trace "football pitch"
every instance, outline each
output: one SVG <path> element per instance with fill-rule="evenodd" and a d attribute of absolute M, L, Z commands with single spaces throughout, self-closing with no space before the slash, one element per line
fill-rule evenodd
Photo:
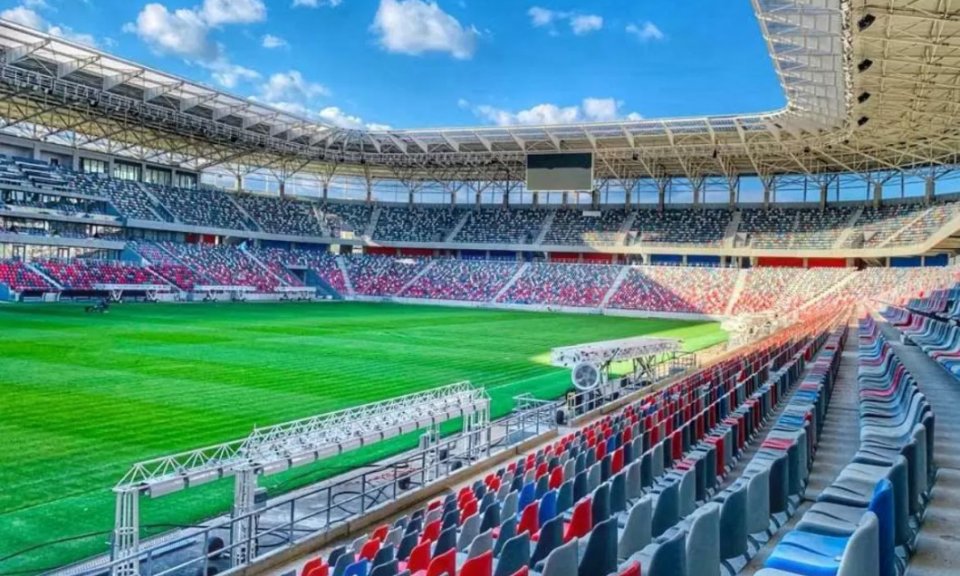
<path fill-rule="evenodd" d="M 527 392 L 544 398 L 561 396 L 569 386 L 569 371 L 548 366 L 549 350 L 557 346 L 644 335 L 682 338 L 687 350 L 699 350 L 727 339 L 718 323 L 355 303 L 314 304 L 115 305 L 107 315 L 88 315 L 77 305 L 0 305 L 0 575 L 34 573 L 107 550 L 113 519 L 112 487 L 134 462 L 246 436 L 254 425 L 269 425 L 466 380 L 489 389 L 494 417 L 510 412 L 513 397 Z M 222 481 L 152 501 L 141 499 L 141 518 L 146 536 L 228 511 L 233 482 Z M 325 478 L 416 444 L 412 435 L 261 481 L 275 495 Z"/>

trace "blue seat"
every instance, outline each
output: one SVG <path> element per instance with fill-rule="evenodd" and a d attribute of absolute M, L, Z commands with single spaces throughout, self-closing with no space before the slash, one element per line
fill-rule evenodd
<path fill-rule="evenodd" d="M 856 532 L 849 537 L 835 536 L 828 536 L 797 530 L 788 533 L 772 552 L 765 564 L 766 567 L 790 572 L 804 576 L 871 576 L 879 573 L 879 531 L 877 517 L 871 512 L 866 512 Z"/>

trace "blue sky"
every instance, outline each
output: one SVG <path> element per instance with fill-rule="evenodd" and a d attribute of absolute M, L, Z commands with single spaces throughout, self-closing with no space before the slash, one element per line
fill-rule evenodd
<path fill-rule="evenodd" d="M 783 105 L 783 98 L 749 0 L 214 0 L 0 0 L 0 17 L 98 46 L 116 55 L 295 112 L 348 127 L 413 127 L 541 123 L 766 111 Z"/>

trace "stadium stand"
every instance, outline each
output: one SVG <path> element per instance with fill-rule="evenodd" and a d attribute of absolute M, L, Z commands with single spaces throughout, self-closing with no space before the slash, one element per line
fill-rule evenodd
<path fill-rule="evenodd" d="M 374 235 L 374 239 L 388 241 L 423 242 L 443 242 L 454 229 L 461 218 L 465 215 L 465 211 L 451 208 L 399 207 L 388 207 L 381 210 Z"/>
<path fill-rule="evenodd" d="M 853 459 L 819 495 L 815 504 L 806 511 L 794 530 L 787 534 L 772 552 L 764 565 L 787 574 L 872 574 L 892 576 L 902 573 L 904 561 L 914 550 L 917 524 L 922 522 L 930 488 L 936 478 L 934 463 L 933 411 L 924 396 L 869 314 L 859 321 L 859 369 L 858 378 L 860 446 Z"/>
<path fill-rule="evenodd" d="M 345 231 L 351 231 L 356 238 L 364 234 L 372 216 L 373 208 L 370 204 L 342 203 L 331 203 L 326 205 L 324 213 L 333 235 L 338 236 Z"/>
<path fill-rule="evenodd" d="M 257 223 L 262 230 L 268 233 L 314 237 L 320 237 L 324 236 L 323 230 L 311 204 L 295 200 L 246 194 L 240 194 L 233 196 L 236 201 Z"/>
<path fill-rule="evenodd" d="M 463 227 L 458 233 L 454 240 L 458 242 L 482 243 L 531 244 L 536 240 L 544 224 L 546 214 L 545 210 L 529 209 L 511 209 L 510 208 L 476 208 L 471 211 Z"/>
<path fill-rule="evenodd" d="M 706 209 L 690 210 L 668 209 L 663 211 L 653 210 L 638 210 L 631 230 L 635 233 L 634 242 L 673 245 L 697 244 L 701 246 L 718 247 L 722 245 L 724 236 L 732 218 L 732 211 L 724 209 Z"/>
<path fill-rule="evenodd" d="M 863 212 L 858 220 L 856 228 L 858 233 L 847 239 L 845 246 L 850 247 L 860 246 L 867 247 L 877 247 L 882 245 L 926 209 L 924 205 L 916 203 L 899 203 L 901 204 L 884 205 L 880 207 L 868 206 L 864 208 Z"/>
<path fill-rule="evenodd" d="M 336 262 L 336 257 L 330 253 L 317 250 L 272 250 L 267 259 L 271 261 L 278 261 L 288 270 L 297 269 L 310 270 L 332 288 L 342 295 L 347 293 L 347 285 L 342 271 Z"/>
<path fill-rule="evenodd" d="M 288 255 L 289 251 L 277 248 L 247 248 L 243 251 L 254 258 L 268 270 L 272 274 L 281 280 L 288 286 L 304 286 L 303 282 L 287 268 Z"/>
<path fill-rule="evenodd" d="M 191 291 L 198 285 L 210 284 L 202 273 L 185 265 L 160 246 L 146 242 L 134 242 L 129 244 L 130 249 L 144 258 L 148 264 L 149 268 L 158 276 L 182 290 Z"/>
<path fill-rule="evenodd" d="M 757 539 L 769 540 L 771 528 L 794 511 L 806 478 L 845 331 L 808 328 L 790 333 L 796 340 L 776 336 L 757 345 L 742 357 L 726 360 L 584 426 L 482 478 L 331 551 L 326 557 L 314 556 L 302 567 L 301 576 L 329 574 L 447 574 L 453 576 L 506 576 L 531 571 L 545 576 L 613 574 L 728 574 L 730 566 L 741 566 L 756 550 Z M 757 452 L 753 449 L 765 424 L 782 406 L 786 406 Z M 808 358 L 822 347 L 824 351 L 801 382 L 800 376 Z M 750 457 L 749 463 L 736 478 L 737 463 Z"/>
<path fill-rule="evenodd" d="M 126 218 L 151 221 L 170 221 L 170 218 L 164 218 L 152 207 L 152 203 L 140 185 L 134 182 L 110 178 L 100 174 L 82 174 L 77 176 L 75 182 L 76 188 L 86 194 L 94 193 L 107 196 L 120 214 Z"/>
<path fill-rule="evenodd" d="M 418 278 L 400 295 L 404 297 L 437 300 L 469 301 L 474 302 L 491 302 L 518 270 L 517 263 L 476 261 L 464 261 L 447 259 L 436 261 L 424 274 Z"/>
<path fill-rule="evenodd" d="M 605 209 L 601 211 L 587 211 L 571 208 L 565 208 L 557 211 L 550 228 L 543 243 L 550 245 L 580 246 L 585 245 L 622 245 L 624 240 L 621 230 L 627 218 L 627 212 L 619 209 Z"/>
<path fill-rule="evenodd" d="M 150 190 L 166 208 L 170 210 L 181 222 L 192 225 L 235 230 L 244 230 L 253 229 L 248 220 L 234 202 L 230 195 L 222 191 L 207 189 L 193 189 L 176 188 L 165 186 L 151 186 Z"/>
<path fill-rule="evenodd" d="M 65 289 L 70 290 L 90 291 L 98 284 L 139 285 L 151 285 L 166 284 L 163 280 L 155 276 L 146 268 L 135 264 L 117 261 L 76 259 L 70 260 L 47 260 L 35 262 L 43 271 Z"/>
<path fill-rule="evenodd" d="M 251 287 L 261 292 L 272 292 L 281 284 L 280 280 L 249 258 L 240 250 L 232 246 L 191 245 L 166 242 L 159 245 L 179 261 L 211 281 L 213 285 L 233 287 Z"/>
<path fill-rule="evenodd" d="M 546 305 L 576 307 L 598 307 L 621 271 L 621 267 L 598 265 L 533 263 L 525 272 L 497 301 L 505 303 Z"/>
<path fill-rule="evenodd" d="M 795 284 L 803 270 L 792 268 L 755 268 L 746 271 L 746 282 L 740 295 L 732 310 L 733 314 L 747 314 L 761 312 L 772 309 L 777 302 L 787 290 L 788 286 Z"/>
<path fill-rule="evenodd" d="M 13 290 L 19 292 L 25 291 L 46 290 L 52 287 L 45 279 L 18 260 L 0 260 L 0 284 L 5 284 Z"/>
<path fill-rule="evenodd" d="M 737 271 L 723 268 L 698 268 L 653 266 L 633 267 L 624 281 L 609 301 L 608 307 L 615 309 L 686 313 L 723 314 L 731 297 L 737 277 Z"/>
<path fill-rule="evenodd" d="M 398 295 L 403 287 L 419 273 L 425 264 L 422 260 L 408 259 L 399 259 L 377 256 L 357 256 L 348 259 L 347 269 L 357 294 L 367 296 L 386 297 Z"/>

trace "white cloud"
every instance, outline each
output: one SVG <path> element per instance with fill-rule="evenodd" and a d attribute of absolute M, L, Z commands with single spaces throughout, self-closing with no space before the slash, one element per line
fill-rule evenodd
<path fill-rule="evenodd" d="M 641 119 L 638 113 L 621 114 L 621 108 L 623 103 L 612 98 L 585 98 L 580 105 L 566 106 L 560 106 L 550 103 L 539 104 L 528 109 L 513 112 L 503 109 L 487 105 L 481 105 L 473 108 L 474 114 L 488 122 L 501 126 L 522 125 L 543 125 L 566 124 L 581 122 L 610 122 L 622 119 L 635 120 Z"/>
<path fill-rule="evenodd" d="M 267 33 L 262 38 L 262 47 L 269 49 L 283 48 L 288 47 L 287 41 L 277 36 Z"/>
<path fill-rule="evenodd" d="M 543 27 L 548 26 L 553 23 L 557 16 L 557 12 L 537 6 L 534 6 L 527 11 L 531 19 L 533 26 L 538 27 Z"/>
<path fill-rule="evenodd" d="M 645 21 L 638 24 L 631 23 L 627 25 L 625 31 L 637 39 L 642 42 L 658 41 L 664 39 L 665 35 L 655 24 L 649 21 Z"/>
<path fill-rule="evenodd" d="M 260 78 L 260 74 L 256 71 L 230 62 L 224 58 L 220 58 L 211 62 L 200 63 L 200 65 L 210 71 L 212 77 L 217 84 L 228 89 L 233 89 L 241 82 L 251 82 Z"/>
<path fill-rule="evenodd" d="M 45 32 L 53 36 L 89 46 L 96 47 L 97 41 L 95 37 L 89 34 L 76 32 L 68 26 L 50 24 L 33 9 L 46 9 L 50 7 L 42 0 L 25 0 L 23 4 L 0 12 L 0 17 L 18 24 Z"/>
<path fill-rule="evenodd" d="M 208 24 L 197 11 L 189 9 L 177 9 L 171 13 L 163 4 L 151 3 L 146 5 L 138 15 L 135 23 L 127 23 L 123 28 L 125 32 L 134 33 L 153 50 L 160 53 L 175 55 L 194 60 L 214 60 L 220 56 L 219 47 L 208 40 Z"/>
<path fill-rule="evenodd" d="M 570 20 L 570 25 L 572 30 L 575 35 L 584 35 L 602 29 L 603 25 L 603 17 L 596 15 L 575 15 Z"/>
<path fill-rule="evenodd" d="M 367 129 L 381 131 L 389 130 L 391 126 L 380 124 L 368 124 L 364 122 L 362 118 L 344 113 L 339 107 L 333 106 L 322 108 L 317 114 L 318 118 L 329 123 L 342 128 L 354 130 Z"/>
<path fill-rule="evenodd" d="M 320 6 L 338 7 L 342 2 L 342 0 L 293 0 L 292 7 L 301 7 L 316 8 Z"/>
<path fill-rule="evenodd" d="M 213 27 L 228 24 L 243 24 L 263 21 L 266 17 L 266 8 L 262 0 L 204 0 L 200 13 L 208 26 Z"/>
<path fill-rule="evenodd" d="M 584 14 L 573 12 L 557 11 L 535 5 L 527 11 L 533 26 L 537 28 L 548 28 L 551 34 L 557 35 L 555 24 L 565 21 L 575 35 L 584 35 L 603 29 L 604 17 L 593 14 Z"/>
<path fill-rule="evenodd" d="M 474 54 L 479 33 L 474 27 L 465 27 L 455 18 L 442 10 L 434 0 L 381 0 L 371 29 L 378 35 L 381 46 L 389 52 L 413 55 L 418 55 L 428 52 L 437 52 L 448 53 L 457 59 L 470 59 Z"/>
<path fill-rule="evenodd" d="M 286 72 L 273 74 L 261 88 L 261 96 L 264 101 L 273 104 L 285 102 L 308 102 L 318 97 L 329 95 L 329 90 L 321 84 L 305 80 L 301 72 L 296 70 L 291 70 Z"/>
<path fill-rule="evenodd" d="M 36 12 L 26 6 L 17 6 L 0 12 L 0 18 L 34 29 L 42 29 L 45 24 L 44 19 Z"/>

